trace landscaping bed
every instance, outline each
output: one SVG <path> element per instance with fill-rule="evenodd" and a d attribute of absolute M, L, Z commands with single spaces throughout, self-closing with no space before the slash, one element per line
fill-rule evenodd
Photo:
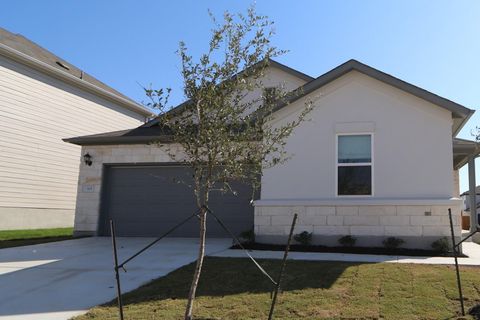
<path fill-rule="evenodd" d="M 403 248 L 393 248 L 371 247 L 343 247 L 341 246 L 331 247 L 319 245 L 304 245 L 294 244 L 290 246 L 290 251 L 297 252 L 309 252 L 332 253 L 340 253 L 363 254 L 384 255 L 407 256 L 432 256 L 453 257 L 453 253 L 444 253 L 432 250 L 413 249 Z M 285 245 L 254 243 L 244 243 L 243 247 L 249 250 L 285 251 Z M 241 249 L 239 245 L 235 245 L 230 248 L 233 249 Z M 466 255 L 462 254 L 458 257 L 467 257 Z"/>
<path fill-rule="evenodd" d="M 457 319 L 460 310 L 454 268 L 450 266 L 378 263 L 374 264 L 337 262 L 293 261 L 287 263 L 286 274 L 275 312 L 275 319 L 394 319 L 410 320 L 417 319 Z M 253 264 L 248 258 L 220 258 L 206 257 L 194 311 L 195 319 L 267 319 L 271 298 L 272 284 Z M 194 267 L 192 263 L 131 292 L 124 295 L 125 318 L 130 320 L 159 319 L 171 320 L 182 319 Z M 480 301 L 480 273 L 477 267 L 461 267 L 462 282 L 467 310 Z M 78 320 L 118 320 L 118 312 L 115 299 L 107 304 L 93 308 L 85 315 L 74 318 Z M 259 262 L 273 277 L 277 277 L 281 262 L 277 260 L 260 259 Z M 468 316 L 459 319 L 474 319 Z"/>
<path fill-rule="evenodd" d="M 50 229 L 43 229 L 21 230 L 8 230 L 0 231 L 0 249 L 3 248 L 23 246 L 44 243 L 73 239 L 73 228 L 52 228 Z"/>

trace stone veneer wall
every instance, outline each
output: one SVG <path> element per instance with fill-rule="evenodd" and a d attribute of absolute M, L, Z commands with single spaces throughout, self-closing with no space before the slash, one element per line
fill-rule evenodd
<path fill-rule="evenodd" d="M 289 206 L 285 205 L 278 206 L 272 205 L 267 206 L 255 205 L 255 231 L 257 242 L 274 243 L 284 242 L 290 229 L 294 213 L 299 214 L 295 233 L 306 231 L 313 233 L 313 243 L 331 246 L 337 246 L 339 238 L 345 235 L 351 235 L 357 237 L 357 246 L 382 246 L 383 239 L 391 236 L 403 239 L 405 247 L 430 249 L 431 243 L 437 239 L 451 234 L 448 215 L 448 208 L 452 209 L 454 228 L 456 235 L 461 235 L 460 218 L 460 202 L 456 200 L 445 200 L 452 203 L 448 205 L 356 205 L 352 206 L 340 205 L 320 205 L 316 206 L 304 205 Z"/>

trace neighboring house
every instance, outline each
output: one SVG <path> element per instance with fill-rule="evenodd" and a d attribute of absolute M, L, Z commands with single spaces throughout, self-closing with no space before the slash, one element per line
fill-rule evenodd
<path fill-rule="evenodd" d="M 462 227 L 465 229 L 469 229 L 472 231 L 478 230 L 475 224 L 471 224 L 471 211 L 470 209 L 473 201 L 475 204 L 477 216 L 477 221 L 480 214 L 480 186 L 476 186 L 475 191 L 475 196 L 473 199 L 470 195 L 470 191 L 465 192 L 460 195 L 463 201 L 463 209 L 462 216 L 463 214 L 462 220 L 463 218 Z M 479 237 L 476 234 L 473 238 L 474 241 L 480 243 Z"/>
<path fill-rule="evenodd" d="M 393 77 L 353 59 L 315 79 L 272 61 L 269 73 L 264 80 L 265 87 L 284 82 L 288 89 L 295 90 L 291 100 L 274 111 L 273 125 L 279 125 L 296 118 L 307 100 L 314 100 L 314 108 L 310 115 L 311 121 L 303 122 L 288 140 L 285 149 L 294 156 L 284 164 L 265 170 L 262 177 L 260 198 L 250 207 L 248 187 L 236 197 L 215 195 L 211 206 L 236 233 L 254 228 L 257 241 L 267 243 L 284 242 L 294 213 L 300 214 L 296 230 L 313 232 L 313 242 L 329 245 L 338 245 L 339 236 L 350 235 L 357 237 L 360 246 L 380 246 L 383 239 L 390 236 L 402 238 L 408 248 L 430 248 L 431 243 L 441 237 L 450 235 L 448 209 L 452 209 L 455 232 L 460 235 L 460 215 L 462 202 L 459 198 L 458 169 L 476 157 L 480 150 L 475 142 L 454 138 L 474 111 Z M 176 146 L 160 135 L 157 121 L 153 120 L 147 124 L 131 130 L 67 139 L 71 143 L 82 145 L 84 152 L 93 155 L 93 166 L 81 165 L 75 224 L 75 234 L 108 235 L 108 219 L 114 219 L 120 236 L 151 236 L 160 234 L 195 210 L 191 190 L 180 184 L 173 183 L 171 178 L 189 177 L 189 169 L 171 160 L 165 148 Z M 198 230 L 194 222 L 176 232 L 176 236 L 197 237 Z M 208 227 L 208 236 L 226 236 L 213 220 Z M 147 143 L 164 140 L 161 146 Z"/>
<path fill-rule="evenodd" d="M 61 139 L 66 136 L 90 134 L 141 125 L 151 115 L 150 111 L 62 59 L 20 35 L 13 34 L 0 27 L 0 151 L 2 155 L 0 166 L 0 230 L 5 229 L 63 227 L 73 225 L 81 150 L 78 146 L 65 144 Z"/>
<path fill-rule="evenodd" d="M 470 193 L 468 190 L 460 195 L 463 201 L 463 209 L 464 211 L 469 213 L 470 211 Z M 480 207 L 480 186 L 476 186 L 475 190 L 476 198 L 477 209 L 477 213 L 480 213 L 479 209 Z"/>

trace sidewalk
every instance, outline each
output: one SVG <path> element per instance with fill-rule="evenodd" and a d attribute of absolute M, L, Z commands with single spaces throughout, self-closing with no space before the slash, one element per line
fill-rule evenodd
<path fill-rule="evenodd" d="M 294 260 L 329 261 L 357 262 L 374 263 L 378 263 L 382 262 L 389 263 L 406 263 L 421 264 L 444 265 L 454 265 L 454 257 L 429 257 L 407 256 L 370 255 L 364 254 L 323 253 L 290 252 L 288 258 Z M 468 258 L 458 258 L 459 265 L 480 266 L 480 245 L 467 241 L 462 244 L 463 248 L 463 253 L 469 256 Z M 277 259 L 283 259 L 283 251 L 264 251 L 257 250 L 249 252 L 254 258 Z M 232 249 L 228 249 L 223 251 L 212 254 L 209 256 L 222 257 L 248 257 L 243 250 Z"/>

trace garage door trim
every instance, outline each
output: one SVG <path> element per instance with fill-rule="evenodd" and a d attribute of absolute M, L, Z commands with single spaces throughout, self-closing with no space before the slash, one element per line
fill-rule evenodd
<path fill-rule="evenodd" d="M 190 179 L 192 167 L 182 162 L 130 163 L 111 163 L 103 164 L 102 171 L 102 187 L 99 206 L 100 210 L 97 227 L 97 235 L 110 235 L 110 219 L 114 218 L 117 223 L 117 234 L 125 236 L 153 236 L 151 227 L 156 224 L 148 222 L 152 216 L 150 208 L 157 208 L 161 206 L 168 210 L 163 212 L 188 212 L 194 208 L 186 208 L 184 199 L 188 202 L 193 201 L 193 194 L 189 191 L 190 195 L 185 198 L 182 191 L 178 189 L 167 187 L 162 200 L 156 197 L 146 196 L 151 192 L 158 192 L 157 187 L 151 188 L 151 178 L 144 181 L 142 177 L 146 172 L 149 177 L 148 172 L 156 172 L 163 177 L 163 172 L 174 181 L 182 177 Z M 212 198 L 212 210 L 216 211 L 224 222 L 228 221 L 237 234 L 252 227 L 254 218 L 253 207 L 250 200 L 251 192 L 249 184 L 240 182 L 238 186 L 239 196 L 215 194 Z M 224 230 L 215 224 L 213 228 L 209 228 L 211 237 L 222 237 Z M 192 233 L 192 224 L 188 223 L 187 231 L 185 236 L 190 237 Z M 165 221 L 165 227 L 172 223 L 171 217 L 169 221 L 168 215 L 164 215 Z M 144 223 L 144 231 L 134 235 L 135 231 Z M 134 218 L 138 214 L 148 220 Z M 126 231 L 125 226 L 130 226 L 131 230 Z M 139 170 L 140 176 L 135 173 L 135 169 Z M 171 208 L 176 208 L 181 211 L 176 211 Z M 185 168 L 187 175 L 183 175 Z"/>

